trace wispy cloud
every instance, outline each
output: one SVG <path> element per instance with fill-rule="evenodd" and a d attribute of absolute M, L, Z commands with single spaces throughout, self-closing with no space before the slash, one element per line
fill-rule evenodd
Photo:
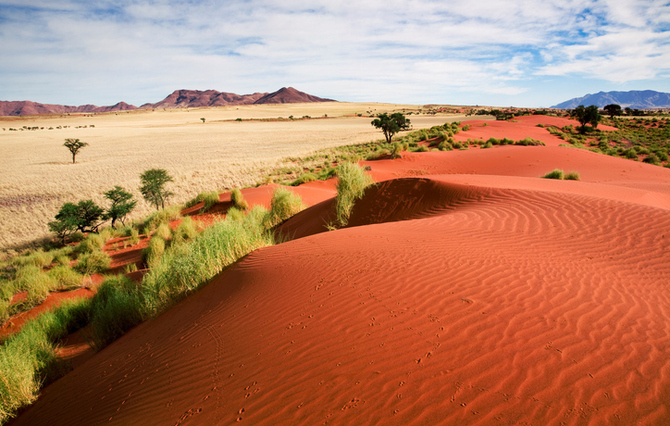
<path fill-rule="evenodd" d="M 176 88 L 213 89 L 243 93 L 274 90 L 289 84 L 309 92 L 338 99 L 410 102 L 463 102 L 483 96 L 519 103 L 545 104 L 554 78 L 588 79 L 623 86 L 641 81 L 656 84 L 658 90 L 670 90 L 667 79 L 670 68 L 670 6 L 664 1 L 602 0 L 438 1 L 425 0 L 403 1 L 283 1 L 255 0 L 218 2 L 214 1 L 64 0 L 58 3 L 36 0 L 0 0 L 0 79 L 0 99 L 29 99 L 43 102 L 104 104 L 124 100 L 138 104 L 158 100 Z"/>

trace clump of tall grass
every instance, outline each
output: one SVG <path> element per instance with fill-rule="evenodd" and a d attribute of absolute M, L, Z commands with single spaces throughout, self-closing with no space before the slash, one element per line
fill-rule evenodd
<path fill-rule="evenodd" d="M 127 244 L 132 246 L 138 244 L 140 240 L 139 233 L 138 229 L 132 228 L 131 227 L 129 239 L 125 241 Z"/>
<path fill-rule="evenodd" d="M 62 367 L 58 366 L 54 345 L 58 340 L 86 324 L 89 316 L 89 301 L 81 299 L 64 301 L 58 308 L 53 311 L 42 314 L 37 319 L 26 324 L 20 332 L 6 340 L 0 348 L 0 412 L 0 423 L 4 423 L 11 418 L 18 409 L 33 402 L 37 398 L 41 384 L 44 380 L 54 380 L 56 375 L 62 375 Z"/>
<path fill-rule="evenodd" d="M 353 207 L 356 200 L 361 197 L 368 186 L 374 183 L 372 179 L 359 165 L 352 163 L 342 163 L 338 169 L 338 182 L 336 186 L 337 190 L 336 203 L 336 214 L 337 220 L 340 226 L 346 226 Z"/>
<path fill-rule="evenodd" d="M 190 216 L 186 216 L 175 230 L 173 233 L 172 240 L 174 244 L 179 244 L 192 239 L 198 235 L 198 231 L 195 223 Z"/>
<path fill-rule="evenodd" d="M 68 266 L 59 265 L 54 267 L 47 273 L 51 278 L 55 280 L 56 284 L 56 288 L 62 290 L 66 290 L 76 288 L 81 286 L 83 282 L 83 276 Z"/>
<path fill-rule="evenodd" d="M 231 220 L 227 218 L 214 224 L 188 244 L 176 245 L 170 248 L 144 278 L 142 285 L 142 295 L 146 317 L 153 316 L 177 302 L 243 256 L 256 249 L 273 244 L 273 236 L 264 229 L 265 215 L 259 215 L 252 210 L 243 221 Z"/>
<path fill-rule="evenodd" d="M 149 242 L 149 244 L 143 251 L 143 256 L 148 267 L 151 268 L 155 267 L 160 261 L 165 251 L 166 245 L 166 241 L 159 236 L 153 236 Z"/>
<path fill-rule="evenodd" d="M 564 171 L 560 169 L 555 169 L 543 176 L 543 178 L 551 179 L 564 180 L 580 180 L 580 176 L 578 172 L 574 171 L 569 172 L 566 176 Z"/>
<path fill-rule="evenodd" d="M 300 196 L 283 187 L 278 187 L 274 192 L 271 201 L 271 207 L 269 212 L 265 218 L 265 225 L 266 229 L 272 228 L 292 216 L 296 214 L 305 208 Z"/>
<path fill-rule="evenodd" d="M 31 253 L 12 259 L 12 263 L 16 266 L 33 265 L 40 267 L 44 267 L 48 266 L 53 262 L 54 256 L 53 252 L 46 252 L 41 249 L 39 249 Z"/>
<path fill-rule="evenodd" d="M 554 170 L 548 173 L 541 177 L 548 179 L 552 179 L 563 180 L 564 178 L 564 171 L 559 169 L 554 169 Z"/>
<path fill-rule="evenodd" d="M 240 189 L 238 188 L 234 188 L 231 192 L 231 200 L 234 207 L 239 209 L 241 210 L 245 210 L 249 208 L 249 206 L 242 193 Z"/>
<path fill-rule="evenodd" d="M 184 206 L 186 208 L 192 207 L 201 202 L 205 203 L 201 209 L 201 212 L 205 212 L 209 210 L 214 205 L 219 202 L 219 195 L 218 191 L 211 191 L 209 192 L 203 192 L 199 193 L 196 197 L 186 203 Z"/>
<path fill-rule="evenodd" d="M 100 251 L 104 246 L 105 240 L 100 234 L 90 233 L 86 238 L 79 243 L 78 248 L 79 253 L 91 253 L 96 251 Z"/>
<path fill-rule="evenodd" d="M 85 275 L 92 275 L 106 271 L 111 266 L 111 259 L 109 255 L 102 251 L 99 250 L 88 253 L 86 253 L 80 256 L 75 267 L 79 272 Z"/>
<path fill-rule="evenodd" d="M 154 234 L 154 238 L 157 237 L 162 239 L 166 241 L 172 238 L 172 231 L 170 227 L 167 223 L 161 223 L 157 228 Z"/>
<path fill-rule="evenodd" d="M 175 220 L 181 218 L 181 206 L 175 205 L 155 212 L 143 221 L 143 226 L 145 230 L 149 229 L 149 233 L 154 230 L 162 223 L 168 223 Z M 146 231 L 145 234 L 149 235 Z"/>
<path fill-rule="evenodd" d="M 106 278 L 98 288 L 97 292 L 91 302 L 91 321 L 96 349 L 100 350 L 142 321 L 143 306 L 139 286 L 121 275 Z"/>
<path fill-rule="evenodd" d="M 574 171 L 570 171 L 565 177 L 565 180 L 576 180 L 576 181 L 580 180 L 580 175 L 578 172 Z"/>

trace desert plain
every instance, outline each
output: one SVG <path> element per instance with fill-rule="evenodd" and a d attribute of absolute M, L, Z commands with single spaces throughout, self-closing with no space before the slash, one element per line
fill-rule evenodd
<path fill-rule="evenodd" d="M 286 242 L 254 251 L 212 279 L 210 283 L 158 317 L 142 323 L 103 350 L 87 357 L 71 372 L 44 389 L 38 400 L 10 424 L 14 425 L 51 424 L 281 424 L 516 425 L 670 424 L 670 169 L 564 146 L 542 126 L 576 124 L 567 118 L 528 115 L 509 122 L 463 121 L 473 127 L 456 135 L 456 139 L 499 137 L 540 139 L 546 146 L 500 146 L 484 149 L 403 153 L 402 158 L 360 162 L 376 182 L 355 204 L 347 227 L 327 230 L 334 213 L 335 181 L 310 182 L 291 189 L 309 206 L 278 227 Z M 175 185 L 185 199 L 199 191 L 247 185 L 256 181 L 262 169 L 287 156 L 306 154 L 314 149 L 380 139 L 368 117 L 341 117 L 330 108 L 303 114 L 300 106 L 246 112 L 246 119 L 328 114 L 328 119 L 293 121 L 236 121 L 241 111 L 142 113 L 122 119 L 112 116 L 74 118 L 70 126 L 95 124 L 78 132 L 40 130 L 2 136 L 4 164 L 13 164 L 13 175 L 3 167 L 3 200 L 20 196 L 22 168 L 32 180 L 29 196 L 52 192 L 60 198 L 101 191 L 116 184 L 136 187 L 142 169 L 163 166 L 178 176 Z M 70 165 L 59 139 L 75 136 L 92 144 L 81 153 L 81 163 Z M 275 184 L 241 190 L 250 204 L 268 206 Z M 426 127 L 465 117 L 411 116 L 414 127 Z M 556 168 L 580 173 L 580 181 L 541 179 L 544 174 Z M 341 116 L 364 112 L 375 105 L 341 105 Z M 171 115 L 172 125 L 152 121 L 161 114 Z M 17 155 L 34 137 L 36 149 Z M 2 211 L 3 219 L 30 208 Z M 221 203 L 230 205 L 230 193 L 222 192 Z M 38 159 L 35 152 L 59 158 Z"/>
<path fill-rule="evenodd" d="M 234 106 L 228 107 L 123 112 L 100 114 L 74 114 L 22 117 L 0 117 L 0 221 L 0 250 L 19 248 L 30 242 L 48 235 L 48 224 L 64 203 L 90 199 L 101 205 L 106 205 L 103 193 L 118 185 L 133 193 L 137 199 L 142 200 L 139 190 L 141 173 L 152 168 L 166 169 L 175 180 L 169 189 L 176 194 L 170 202 L 182 203 L 203 191 L 220 190 L 253 185 L 265 177 L 265 173 L 285 158 L 305 155 L 316 150 L 380 139 L 382 134 L 370 125 L 369 115 L 379 112 L 408 109 L 417 110 L 417 106 L 385 104 L 329 103 Z M 462 116 L 441 116 L 423 115 L 414 117 L 413 126 L 418 129 L 465 118 Z M 62 145 L 66 138 L 75 138 L 90 144 L 81 150 L 73 165 L 71 153 Z M 134 217 L 145 215 L 154 208 L 140 200 Z M 21 130 L 25 127 L 39 130 Z"/>

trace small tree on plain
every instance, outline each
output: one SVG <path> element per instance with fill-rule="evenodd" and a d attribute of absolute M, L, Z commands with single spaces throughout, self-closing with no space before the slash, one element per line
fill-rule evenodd
<path fill-rule="evenodd" d="M 49 229 L 57 235 L 61 242 L 65 243 L 66 239 L 72 234 L 77 231 L 84 232 L 97 232 L 98 227 L 102 224 L 103 209 L 98 206 L 91 200 L 84 200 L 76 204 L 68 202 L 64 204 L 56 215 L 54 221 L 48 223 Z"/>
<path fill-rule="evenodd" d="M 89 145 L 88 143 L 84 142 L 83 142 L 78 139 L 67 138 L 65 141 L 64 146 L 66 146 L 72 154 L 73 161 L 73 165 L 75 162 L 76 156 L 79 151 L 84 147 Z"/>
<path fill-rule="evenodd" d="M 201 122 L 205 123 L 206 120 L 204 117 L 199 119 L 203 121 Z"/>
<path fill-rule="evenodd" d="M 620 105 L 616 104 L 608 104 L 610 105 L 606 105 L 603 109 L 607 112 L 611 119 L 615 116 L 619 116 L 623 114 L 623 111 Z"/>
<path fill-rule="evenodd" d="M 140 191 L 147 202 L 155 205 L 157 210 L 165 207 L 165 201 L 174 194 L 166 190 L 165 186 L 168 182 L 172 182 L 173 178 L 169 175 L 167 171 L 163 169 L 150 169 L 140 175 L 141 183 Z"/>
<path fill-rule="evenodd" d="M 598 110 L 598 107 L 594 105 L 587 107 L 582 106 L 584 105 L 579 105 L 578 107 L 571 111 L 571 116 L 575 117 L 581 124 L 580 131 L 582 134 L 586 133 L 586 124 L 591 124 L 592 128 L 596 129 L 599 121 L 601 117 Z"/>
<path fill-rule="evenodd" d="M 382 130 L 386 139 L 387 143 L 391 143 L 391 138 L 397 133 L 402 130 L 408 129 L 410 126 L 410 120 L 405 117 L 403 113 L 394 113 L 390 115 L 386 113 L 377 114 L 377 118 L 370 122 L 373 126 Z"/>
<path fill-rule="evenodd" d="M 119 186 L 115 186 L 114 189 L 105 192 L 104 195 L 112 203 L 109 209 L 104 214 L 105 219 L 111 219 L 111 227 L 115 225 L 116 220 L 119 220 L 125 226 L 125 217 L 135 208 L 137 201 L 132 199 L 134 197 Z"/>

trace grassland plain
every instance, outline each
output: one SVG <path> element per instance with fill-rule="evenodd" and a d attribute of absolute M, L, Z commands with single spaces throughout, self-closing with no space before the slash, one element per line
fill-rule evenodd
<path fill-rule="evenodd" d="M 264 169 L 272 167 L 285 157 L 305 155 L 316 150 L 380 139 L 381 133 L 370 125 L 370 115 L 385 111 L 419 110 L 417 106 L 388 104 L 338 103 L 313 103 L 126 112 L 91 115 L 59 115 L 0 118 L 0 163 L 0 250 L 6 250 L 48 236 L 47 226 L 64 202 L 91 199 L 101 205 L 106 205 L 102 193 L 119 184 L 139 199 L 139 174 L 150 168 L 164 168 L 176 179 L 169 189 L 175 193 L 170 203 L 184 202 L 203 190 L 216 190 L 253 185 L 264 176 Z M 449 121 L 464 120 L 463 116 L 432 115 L 411 115 L 414 129 L 426 128 Z M 71 164 L 71 156 L 63 144 L 64 138 L 77 138 L 90 144 L 81 151 L 75 164 Z M 133 216 L 139 217 L 151 211 L 151 206 L 141 200 Z"/>

